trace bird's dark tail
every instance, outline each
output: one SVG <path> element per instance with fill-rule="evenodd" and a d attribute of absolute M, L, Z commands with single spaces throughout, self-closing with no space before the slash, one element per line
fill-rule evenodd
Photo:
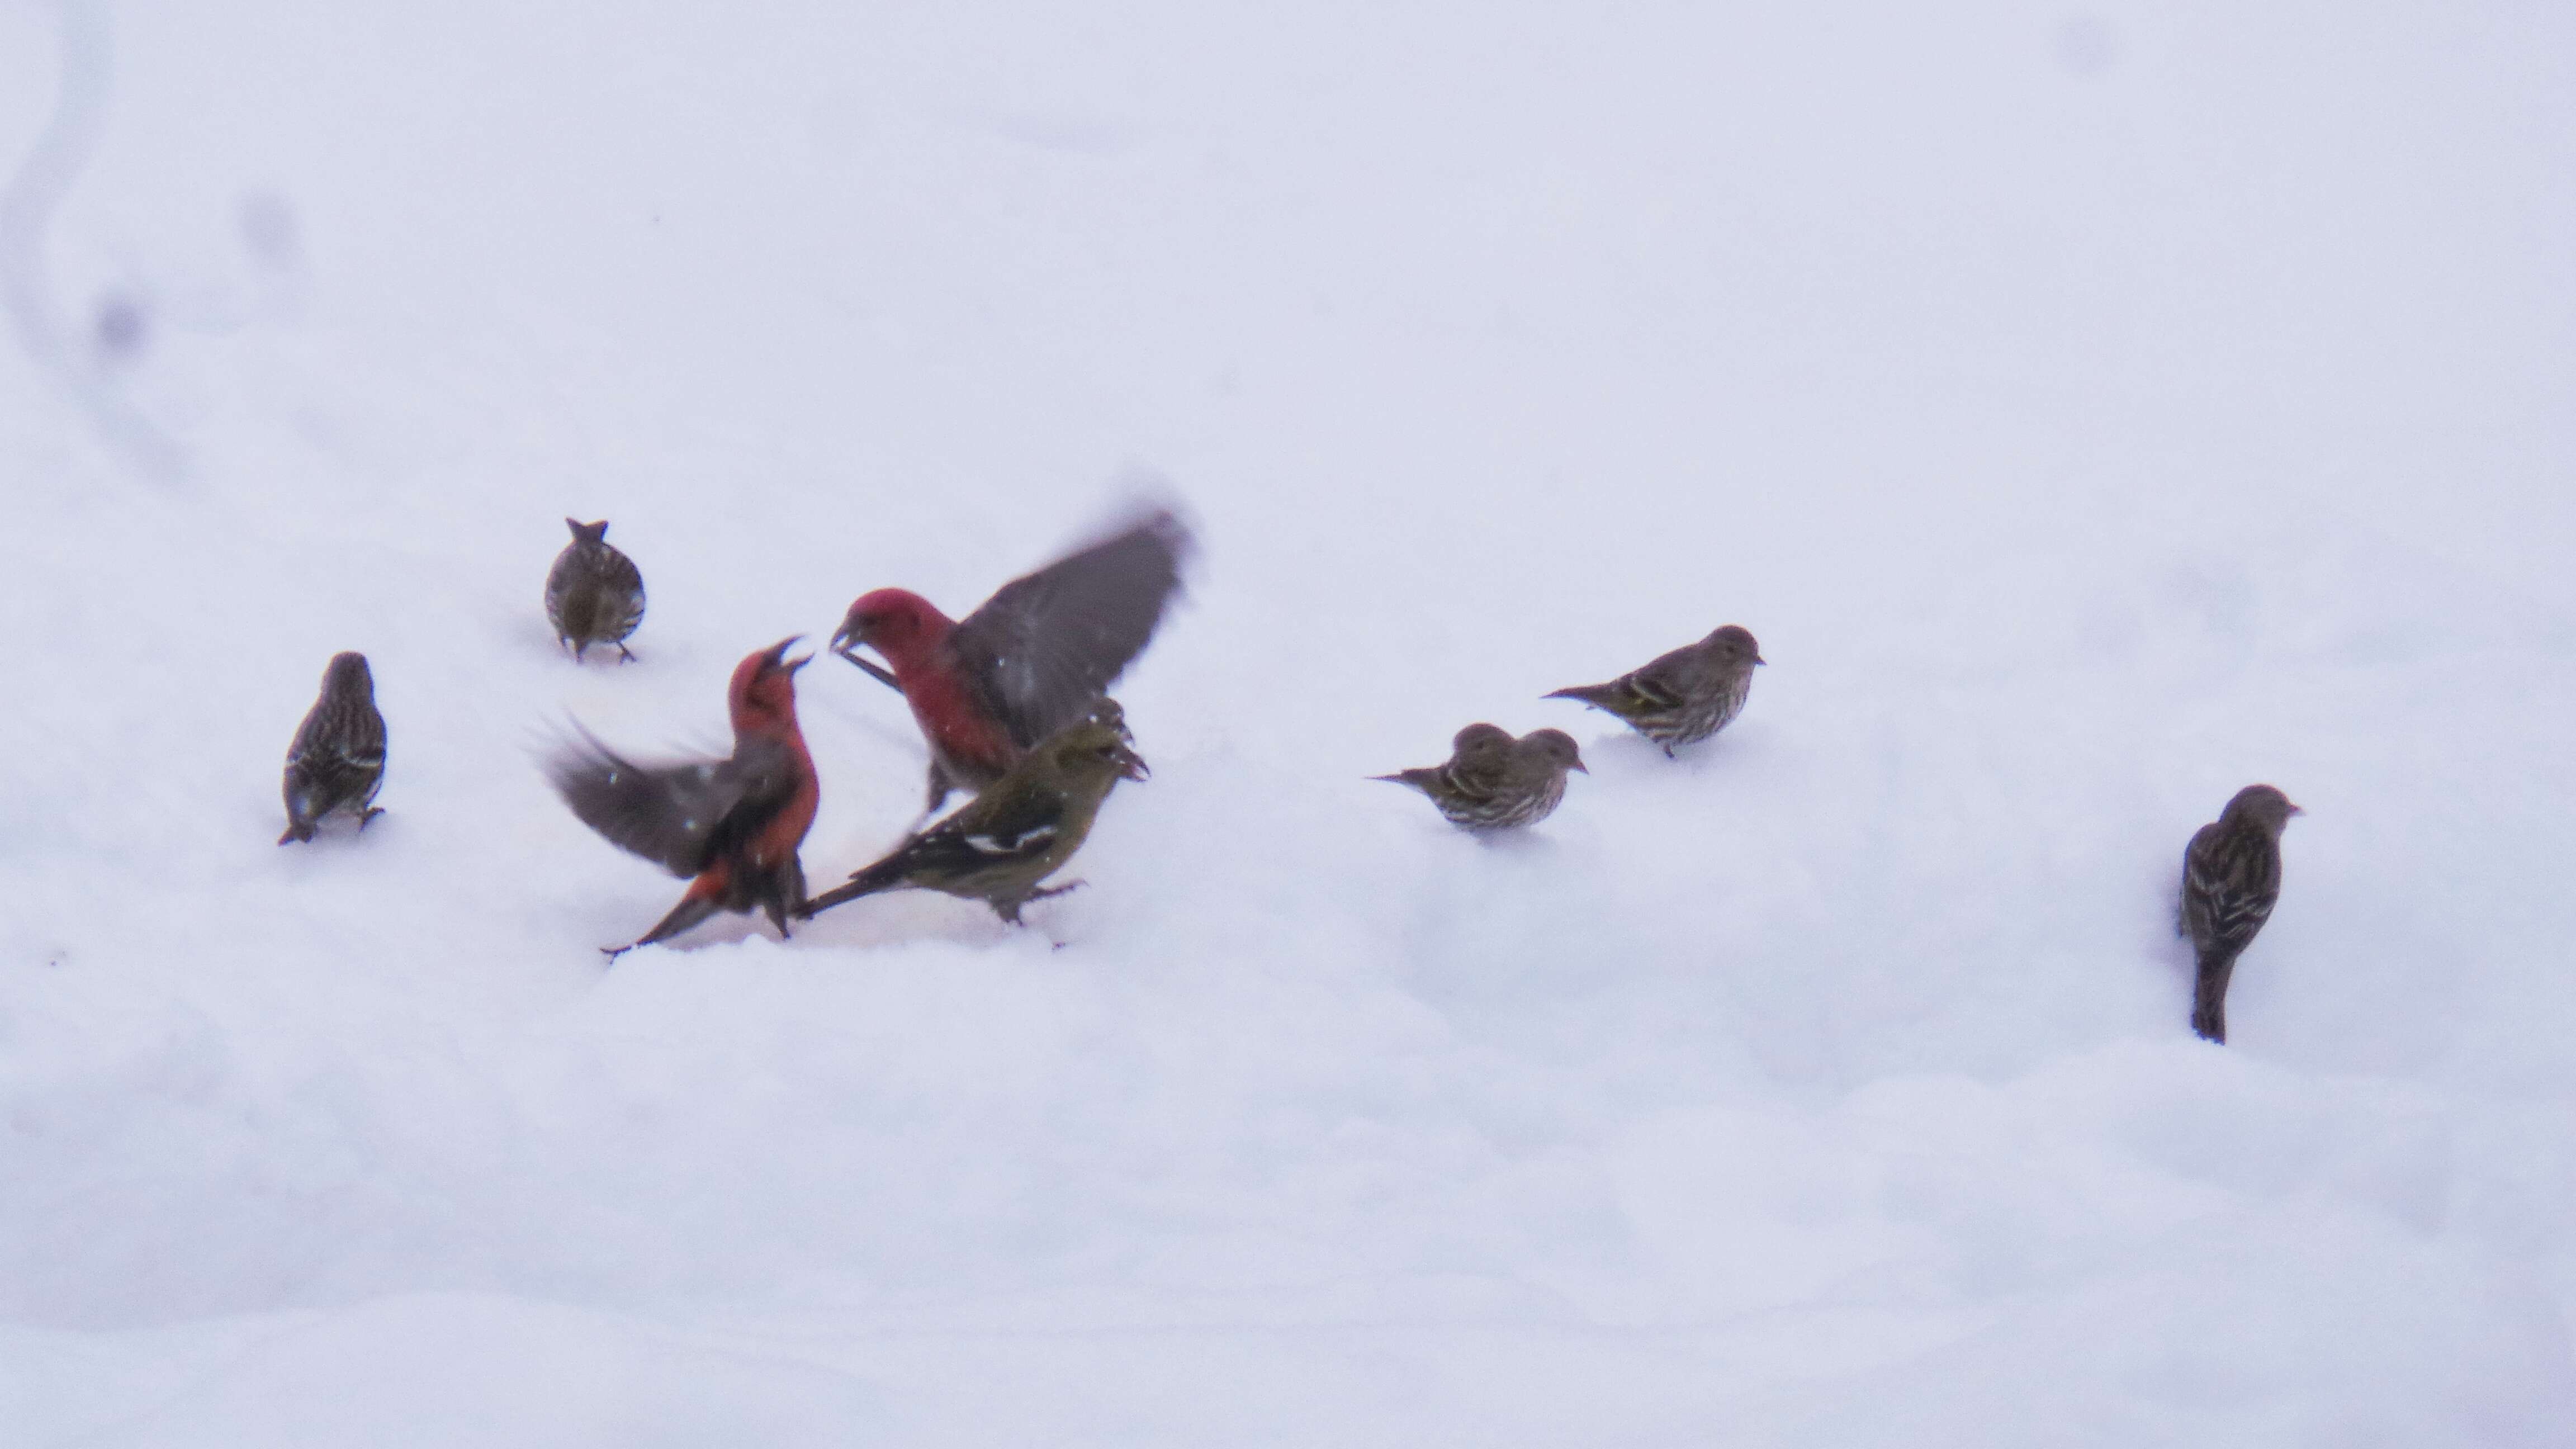
<path fill-rule="evenodd" d="M 715 914 L 722 904 L 713 894 L 705 894 L 693 889 L 658 923 L 643 936 L 627 946 L 601 949 L 612 960 L 637 947 L 660 942 L 686 931 Z"/>
<path fill-rule="evenodd" d="M 2236 958 L 2233 953 L 2212 953 L 2202 957 L 2198 964 L 2192 1025 L 2198 1035 L 2214 1043 L 2225 1044 L 2224 1003 Z"/>
<path fill-rule="evenodd" d="M 1616 686 L 1611 684 L 1568 687 L 1551 692 L 1541 697 L 1551 699 L 1561 698 L 1576 700 L 1595 707 L 1608 708 L 1616 693 Z"/>
<path fill-rule="evenodd" d="M 1436 769 L 1416 767 L 1391 774 L 1366 777 L 1371 780 L 1396 783 L 1429 793 L 1437 774 Z"/>
<path fill-rule="evenodd" d="M 806 899 L 794 908 L 791 914 L 798 920 L 809 919 L 834 906 L 865 896 L 899 888 L 906 883 L 900 871 L 888 868 L 895 864 L 891 860 L 880 862 L 856 873 L 844 884 L 817 896 Z"/>

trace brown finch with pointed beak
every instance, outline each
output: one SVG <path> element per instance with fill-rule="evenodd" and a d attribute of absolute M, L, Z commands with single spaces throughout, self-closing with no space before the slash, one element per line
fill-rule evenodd
<path fill-rule="evenodd" d="M 383 810 L 370 804 L 382 784 L 387 738 L 385 723 L 373 700 L 371 670 L 363 653 L 342 652 L 329 661 L 318 698 L 300 724 L 292 742 L 283 773 L 283 797 L 289 823 L 277 843 L 310 842 L 320 820 L 341 811 L 357 816 L 360 830 Z"/>
<path fill-rule="evenodd" d="M 1672 756 L 1676 747 L 1697 742 L 1718 733 L 1740 713 L 1748 698 L 1752 669 L 1764 663 L 1752 634 L 1739 626 L 1727 624 L 1697 643 L 1665 653 L 1642 667 L 1605 684 L 1564 688 L 1543 697 L 1573 699 L 1615 715 Z"/>
<path fill-rule="evenodd" d="M 2201 1036 L 2217 1044 L 2225 1041 L 2224 1002 L 2236 960 L 2263 927 L 2277 902 L 2282 876 L 2279 840 L 2289 818 L 2302 812 L 2277 788 L 2259 783 L 2240 790 L 2227 804 L 2217 821 L 2199 828 L 2186 848 L 2177 932 L 2193 941 L 2197 960 L 2193 1029 Z"/>
<path fill-rule="evenodd" d="M 559 553 L 548 574 L 544 598 L 547 615 L 561 646 L 570 645 L 577 663 L 591 644 L 616 645 L 622 663 L 636 658 L 623 642 L 634 633 L 645 611 L 646 597 L 639 570 L 628 556 L 605 541 L 606 519 L 587 524 L 566 517 L 573 541 Z"/>
<path fill-rule="evenodd" d="M 1561 730 L 1543 729 L 1517 739 L 1496 725 L 1480 722 L 1462 728 L 1453 739 L 1453 755 L 1443 763 L 1369 778 L 1407 785 L 1426 795 L 1449 822 L 1469 831 L 1491 831 L 1528 825 L 1548 817 L 1563 799 L 1568 770 L 1588 772 L 1573 738 Z"/>

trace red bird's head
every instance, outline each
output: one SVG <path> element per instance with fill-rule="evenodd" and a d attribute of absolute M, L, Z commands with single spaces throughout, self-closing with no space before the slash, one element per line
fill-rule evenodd
<path fill-rule="evenodd" d="M 777 735 L 796 731 L 793 675 L 812 659 L 810 655 L 785 660 L 785 652 L 800 636 L 793 636 L 743 658 L 734 672 L 729 685 L 728 702 L 732 725 L 737 734 Z"/>
<path fill-rule="evenodd" d="M 900 675 L 927 661 L 929 651 L 946 637 L 953 625 L 951 620 L 919 595 L 895 587 L 866 593 L 854 602 L 831 643 L 834 651 L 848 657 L 861 644 L 876 649 Z"/>

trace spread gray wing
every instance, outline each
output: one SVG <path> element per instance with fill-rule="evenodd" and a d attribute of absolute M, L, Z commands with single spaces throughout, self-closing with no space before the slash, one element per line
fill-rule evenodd
<path fill-rule="evenodd" d="M 646 765 L 627 760 L 586 732 L 547 761 L 548 776 L 576 816 L 612 843 L 685 878 L 701 874 L 748 821 L 763 819 L 793 791 L 794 781 L 785 747 L 753 741 L 743 743 L 732 757 L 720 760 Z"/>
<path fill-rule="evenodd" d="M 1179 583 L 1181 565 L 1193 542 L 1185 525 L 1166 510 L 1007 585 L 957 626 L 948 641 L 957 663 L 984 705 L 1003 722 L 1015 743 L 1025 750 L 1080 718 L 1148 643 Z"/>

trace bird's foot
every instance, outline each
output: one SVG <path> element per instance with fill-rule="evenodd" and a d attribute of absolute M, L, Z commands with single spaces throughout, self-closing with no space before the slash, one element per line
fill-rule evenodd
<path fill-rule="evenodd" d="M 621 663 L 638 662 L 638 657 L 621 642 L 618 646 Z"/>
<path fill-rule="evenodd" d="M 369 807 L 360 815 L 358 828 L 362 834 L 367 824 L 377 817 L 386 813 L 384 807 Z"/>
<path fill-rule="evenodd" d="M 1074 880 L 1060 885 L 1035 891 L 1026 897 L 1025 901 L 1034 901 L 1061 896 L 1082 888 L 1087 883 L 1081 880 Z"/>
<path fill-rule="evenodd" d="M 613 964 L 618 958 L 635 948 L 636 943 L 631 943 L 627 945 L 599 948 L 607 963 Z"/>

